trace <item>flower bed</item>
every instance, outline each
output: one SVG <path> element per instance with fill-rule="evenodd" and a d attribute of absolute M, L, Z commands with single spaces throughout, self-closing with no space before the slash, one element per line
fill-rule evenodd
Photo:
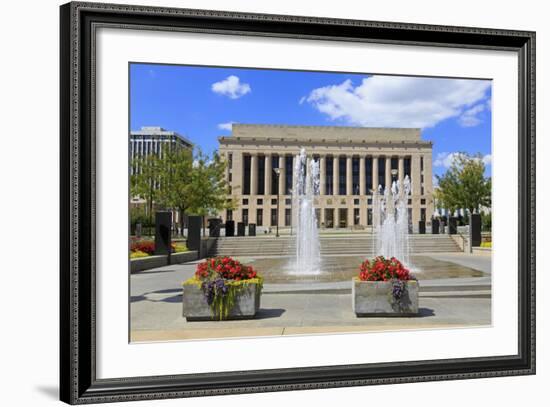
<path fill-rule="evenodd" d="M 189 320 L 202 320 L 206 319 L 219 320 L 243 318 L 250 318 L 254 316 L 259 308 L 263 280 L 251 266 L 247 266 L 229 257 L 219 257 L 208 259 L 198 264 L 196 269 L 195 276 L 183 283 L 183 315 Z"/>
<path fill-rule="evenodd" d="M 353 309 L 357 316 L 378 316 L 382 315 L 397 316 L 416 315 L 418 311 L 418 281 L 400 261 L 393 257 L 389 259 L 379 256 L 373 259 L 364 261 L 360 266 L 359 275 L 353 280 L 352 293 Z"/>
<path fill-rule="evenodd" d="M 140 239 L 132 238 L 130 246 L 130 258 L 139 258 L 144 257 L 151 256 L 155 254 L 155 242 L 151 240 Z M 187 246 L 182 242 L 171 242 L 171 253 L 179 253 L 188 251 Z"/>

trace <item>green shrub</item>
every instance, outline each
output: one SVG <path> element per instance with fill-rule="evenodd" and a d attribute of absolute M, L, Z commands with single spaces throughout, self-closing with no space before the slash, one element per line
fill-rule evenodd
<path fill-rule="evenodd" d="M 176 253 L 186 252 L 189 250 L 186 245 L 185 243 L 179 242 L 174 244 L 173 245 L 173 251 Z"/>
<path fill-rule="evenodd" d="M 142 251 L 136 250 L 138 251 L 132 251 L 130 254 L 130 258 L 132 259 L 139 258 L 148 257 L 151 255 L 147 253 Z"/>

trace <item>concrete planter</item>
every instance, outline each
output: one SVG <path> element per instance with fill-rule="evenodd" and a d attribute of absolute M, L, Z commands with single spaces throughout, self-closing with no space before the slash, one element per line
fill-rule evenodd
<path fill-rule="evenodd" d="M 418 314 L 418 299 L 419 285 L 416 280 L 406 281 L 404 291 L 400 299 L 395 299 L 392 294 L 392 281 L 362 281 L 354 279 L 352 282 L 352 296 L 353 310 L 358 317 L 367 316 L 413 316 Z"/>
<path fill-rule="evenodd" d="M 220 319 L 218 315 L 214 315 L 204 296 L 203 292 L 200 286 L 195 284 L 183 284 L 183 316 L 189 321 L 216 320 Z M 256 283 L 249 283 L 242 286 L 236 294 L 233 308 L 230 310 L 226 319 L 249 319 L 255 316 L 260 307 L 261 287 Z"/>

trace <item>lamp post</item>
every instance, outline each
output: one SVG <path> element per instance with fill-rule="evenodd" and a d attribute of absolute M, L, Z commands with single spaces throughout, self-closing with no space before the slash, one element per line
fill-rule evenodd
<path fill-rule="evenodd" d="M 277 168 L 273 168 L 274 173 L 275 171 L 277 186 L 277 197 L 276 216 L 276 237 L 279 237 L 279 201 L 280 191 L 279 186 L 280 168 L 276 167 Z"/>

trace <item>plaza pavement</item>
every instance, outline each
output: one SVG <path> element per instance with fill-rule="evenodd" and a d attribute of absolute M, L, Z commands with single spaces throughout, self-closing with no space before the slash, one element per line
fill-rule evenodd
<path fill-rule="evenodd" d="M 182 290 L 181 283 L 193 275 L 197 262 L 167 266 L 131 275 L 131 293 L 130 304 L 132 341 L 157 341 L 254 336 L 268 336 L 367 331 L 490 326 L 491 322 L 491 256 L 459 253 L 434 253 L 425 255 L 440 260 L 462 265 L 485 273 L 484 277 L 420 280 L 421 291 L 419 300 L 420 315 L 416 317 L 379 317 L 357 318 L 353 312 L 351 301 L 351 281 L 309 284 L 265 284 L 261 300 L 261 308 L 255 319 L 230 321 L 205 321 L 187 322 L 182 315 Z"/>

